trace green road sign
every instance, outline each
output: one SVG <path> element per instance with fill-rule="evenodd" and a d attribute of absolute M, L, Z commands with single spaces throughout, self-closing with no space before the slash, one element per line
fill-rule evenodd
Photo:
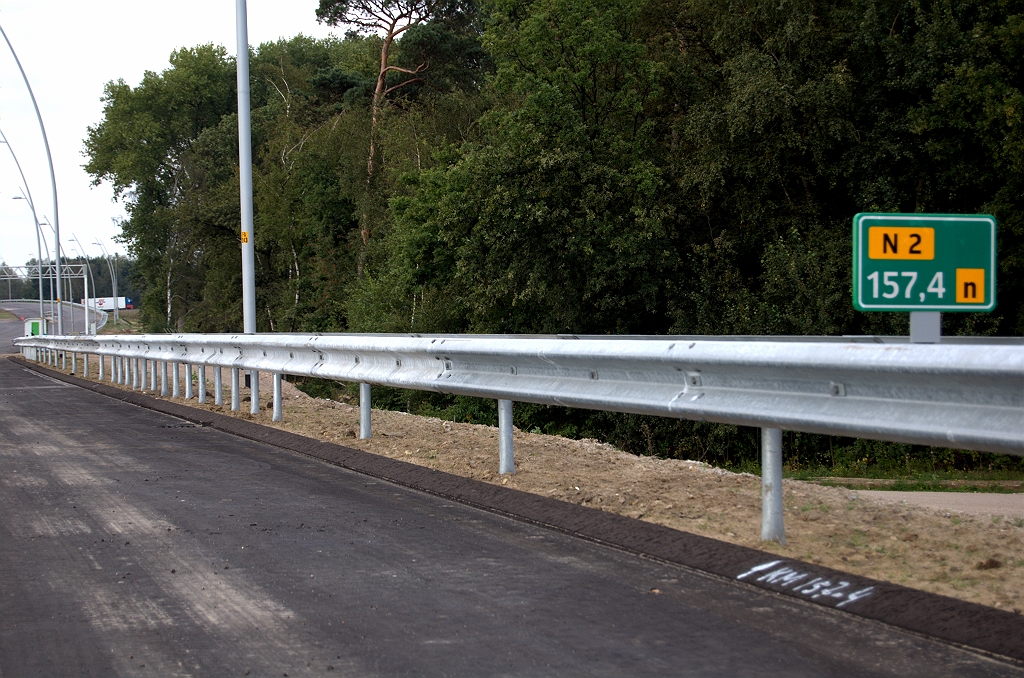
<path fill-rule="evenodd" d="M 862 311 L 898 311 L 985 312 L 994 310 L 996 298 L 996 219 L 989 215 L 955 215 L 860 213 L 853 218 L 853 302 L 856 309 Z"/>

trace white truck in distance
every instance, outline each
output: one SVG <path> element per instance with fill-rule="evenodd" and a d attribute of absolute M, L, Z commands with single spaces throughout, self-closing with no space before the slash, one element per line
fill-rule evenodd
<path fill-rule="evenodd" d="M 88 300 L 88 308 L 103 311 L 113 311 L 115 307 L 115 297 L 100 297 L 98 298 L 92 298 Z M 117 297 L 116 301 L 118 310 L 123 310 L 132 308 L 132 304 L 131 300 L 125 297 Z M 86 300 L 83 299 L 81 304 L 86 305 Z"/>

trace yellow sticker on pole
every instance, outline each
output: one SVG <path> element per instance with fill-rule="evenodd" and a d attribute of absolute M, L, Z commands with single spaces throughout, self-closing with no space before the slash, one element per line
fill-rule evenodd
<path fill-rule="evenodd" d="M 897 260 L 933 260 L 935 255 L 935 229 L 927 227 L 908 227 L 878 226 L 868 228 L 868 258 L 874 260 L 884 259 Z"/>
<path fill-rule="evenodd" d="M 249 240 L 249 233 L 245 230 L 241 231 L 241 243 L 243 244 L 247 244 Z"/>

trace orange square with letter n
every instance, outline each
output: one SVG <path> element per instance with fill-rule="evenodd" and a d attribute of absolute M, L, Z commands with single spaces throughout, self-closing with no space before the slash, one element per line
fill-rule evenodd
<path fill-rule="evenodd" d="M 956 273 L 956 303 L 985 304 L 985 276 L 986 270 L 981 268 L 957 268 Z"/>

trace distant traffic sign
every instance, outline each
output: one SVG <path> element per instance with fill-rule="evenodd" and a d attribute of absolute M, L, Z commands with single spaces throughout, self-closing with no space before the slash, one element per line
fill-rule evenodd
<path fill-rule="evenodd" d="M 995 258 L 996 219 L 989 215 L 952 215 L 861 213 L 853 218 L 853 300 L 855 308 L 862 311 L 990 311 L 994 309 L 996 296 Z"/>

